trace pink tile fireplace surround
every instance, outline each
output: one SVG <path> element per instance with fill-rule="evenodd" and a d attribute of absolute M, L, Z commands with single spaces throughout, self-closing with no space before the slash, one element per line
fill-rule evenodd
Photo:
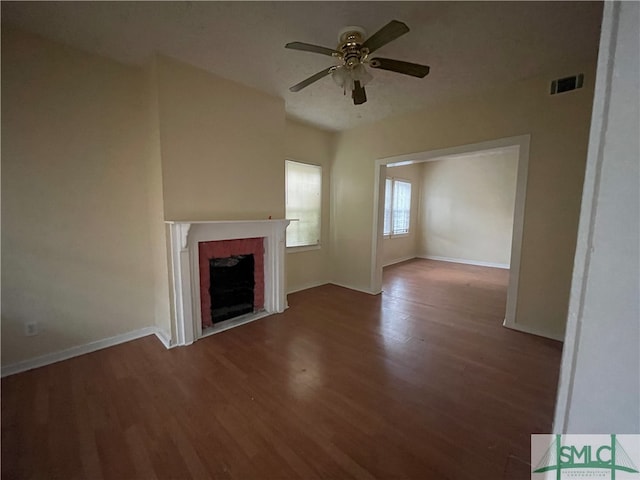
<path fill-rule="evenodd" d="M 228 221 L 196 221 L 192 222 L 172 221 L 165 222 L 170 226 L 171 260 L 171 277 L 174 302 L 172 314 L 173 332 L 172 345 L 188 345 L 203 336 L 202 319 L 200 256 L 201 244 L 223 240 L 262 238 L 264 247 L 263 267 L 264 273 L 264 310 L 250 315 L 243 316 L 241 321 L 221 324 L 219 328 L 215 326 L 206 330 L 205 334 L 214 333 L 276 313 L 282 312 L 287 308 L 285 278 L 285 231 L 290 221 L 282 219 L 274 220 Z"/>

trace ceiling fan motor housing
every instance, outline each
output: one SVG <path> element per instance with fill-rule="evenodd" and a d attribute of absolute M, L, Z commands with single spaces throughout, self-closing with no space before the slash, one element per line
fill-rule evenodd
<path fill-rule="evenodd" d="M 365 59 L 368 52 L 362 46 L 367 32 L 361 27 L 353 26 L 343 28 L 339 34 L 339 44 L 337 50 L 342 52 L 342 58 L 346 67 L 351 69 L 361 63 Z"/>

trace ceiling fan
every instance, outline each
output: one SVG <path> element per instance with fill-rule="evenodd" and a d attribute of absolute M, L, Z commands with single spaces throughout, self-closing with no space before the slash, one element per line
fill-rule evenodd
<path fill-rule="evenodd" d="M 331 73 L 335 82 L 344 89 L 345 94 L 350 90 L 354 105 L 364 104 L 367 100 L 364 87 L 373 77 L 364 66 L 367 65 L 372 68 L 386 70 L 420 78 L 424 78 L 429 72 L 429 66 L 380 57 L 369 58 L 370 54 L 409 31 L 409 27 L 401 21 L 393 20 L 367 39 L 364 28 L 355 26 L 345 27 L 339 34 L 339 42 L 336 49 L 329 48 L 301 42 L 286 43 L 285 48 L 322 54 L 334 57 L 338 60 L 339 64 L 327 68 L 289 88 L 290 92 L 297 92 Z"/>

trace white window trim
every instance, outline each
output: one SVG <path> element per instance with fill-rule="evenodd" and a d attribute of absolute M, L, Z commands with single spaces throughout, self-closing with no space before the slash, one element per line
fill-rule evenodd
<path fill-rule="evenodd" d="M 319 235 L 320 238 L 317 243 L 313 244 L 296 246 L 286 246 L 286 236 L 285 239 L 285 250 L 287 254 L 316 250 L 320 250 L 322 246 L 321 237 L 322 239 L 323 225 L 323 207 L 324 173 L 324 166 L 320 164 L 297 160 L 289 157 L 285 157 L 285 212 L 286 210 L 287 181 L 286 168 L 286 161 L 317 167 L 320 167 L 320 178 L 321 182 L 320 187 L 320 207 L 319 212 L 320 216 Z M 298 221 L 298 219 L 289 219 L 293 221 Z"/>
<path fill-rule="evenodd" d="M 323 244 L 319 243 L 318 244 L 305 246 L 298 246 L 286 247 L 286 254 L 290 254 L 309 251 L 320 250 Z"/>
<path fill-rule="evenodd" d="M 411 193 L 410 206 L 409 217 L 410 217 L 409 224 L 408 232 L 398 233 L 395 234 L 391 232 L 385 234 L 383 230 L 383 239 L 391 239 L 407 237 L 412 234 L 412 224 L 411 219 L 413 203 L 413 182 L 407 178 L 401 177 L 388 176 L 384 178 L 391 180 L 392 185 L 394 181 L 401 181 L 407 183 L 411 185 Z M 393 192 L 392 194 L 392 203 L 393 201 Z M 393 224 L 393 219 L 391 221 Z"/>
<path fill-rule="evenodd" d="M 395 234 L 391 233 L 387 234 L 383 234 L 383 237 L 386 239 L 391 239 L 407 237 L 412 233 L 410 232 L 406 232 L 408 233 L 403 233 Z"/>

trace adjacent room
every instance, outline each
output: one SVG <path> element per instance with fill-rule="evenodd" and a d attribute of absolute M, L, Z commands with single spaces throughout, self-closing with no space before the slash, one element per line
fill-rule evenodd
<path fill-rule="evenodd" d="M 575 279 L 600 281 L 599 275 L 579 274 L 591 210 L 585 211 L 596 153 L 592 119 L 615 89 L 601 87 L 621 50 L 606 49 L 613 59 L 603 58 L 599 45 L 637 32 L 637 23 L 614 28 L 627 5 L 578 2 L 17 2 L 2 2 L 2 476 L 8 478 L 342 478 L 525 479 L 531 475 L 530 434 L 580 429 L 592 416 L 572 389 L 588 383 L 576 345 L 597 331 L 574 326 L 584 317 Z M 635 425 L 631 407 L 638 390 L 632 390 L 609 425 Z M 627 313 L 620 315 L 622 343 L 634 335 Z M 634 363 L 633 348 L 618 348 L 626 366 Z"/>
<path fill-rule="evenodd" d="M 508 147 L 446 157 L 399 166 L 395 165 L 387 166 L 385 188 L 385 215 L 383 229 L 384 266 L 417 257 L 437 260 L 480 265 L 508 269 L 510 265 L 518 162 L 518 147 Z"/>
<path fill-rule="evenodd" d="M 426 161 L 407 161 L 387 164 L 384 185 L 384 220 L 382 224 L 383 267 L 419 258 L 431 262 L 412 262 L 427 267 L 448 266 L 434 261 L 482 266 L 509 270 L 511 255 L 519 157 L 518 145 L 433 158 Z M 514 258 L 519 258 L 520 246 L 518 237 Z M 523 180 L 521 190 L 526 189 Z M 416 154 L 417 159 L 425 154 Z"/>

